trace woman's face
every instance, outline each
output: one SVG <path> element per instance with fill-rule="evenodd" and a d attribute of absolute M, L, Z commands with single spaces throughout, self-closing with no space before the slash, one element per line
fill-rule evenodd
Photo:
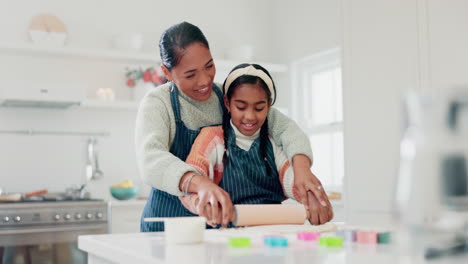
<path fill-rule="evenodd" d="M 196 42 L 188 46 L 183 52 L 177 66 L 173 67 L 171 71 L 168 71 L 163 65 L 163 70 L 168 80 L 173 81 L 181 91 L 191 98 L 198 101 L 204 101 L 210 98 L 211 95 L 213 82 L 216 70 L 210 51 L 206 46 L 198 42 Z"/>
<path fill-rule="evenodd" d="M 265 121 L 270 107 L 270 103 L 268 100 L 265 90 L 258 84 L 242 84 L 234 88 L 235 89 L 230 100 L 224 97 L 226 107 L 230 111 L 232 122 L 241 133 L 247 136 L 253 135 L 257 130 L 261 128 Z"/>

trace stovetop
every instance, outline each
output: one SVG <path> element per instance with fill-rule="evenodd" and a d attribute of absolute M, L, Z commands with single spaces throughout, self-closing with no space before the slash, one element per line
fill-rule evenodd
<path fill-rule="evenodd" d="M 84 196 L 70 195 L 66 193 L 58 192 L 54 193 L 49 193 L 27 197 L 22 196 L 20 200 L 12 201 L 13 200 L 8 201 L 0 201 L 0 204 L 7 203 L 18 203 L 41 202 L 61 202 L 72 201 L 76 202 L 87 201 L 102 201 L 102 199 L 94 199 L 89 196 L 89 193 L 86 193 Z"/>
<path fill-rule="evenodd" d="M 7 228 L 12 228 L 21 226 L 50 225 L 55 225 L 80 224 L 102 222 L 107 222 L 107 212 L 108 206 L 107 201 L 96 199 L 88 199 L 84 200 L 68 200 L 32 201 L 10 202 L 0 203 L 0 230 Z"/>
<path fill-rule="evenodd" d="M 57 197 L 53 198 L 43 197 L 39 197 L 36 196 L 32 197 L 25 197 L 18 201 L 0 201 L 0 204 L 24 203 L 31 203 L 52 202 L 77 202 L 96 201 L 103 201 L 103 199 L 82 198 L 73 198 L 65 197 L 61 198 Z"/>

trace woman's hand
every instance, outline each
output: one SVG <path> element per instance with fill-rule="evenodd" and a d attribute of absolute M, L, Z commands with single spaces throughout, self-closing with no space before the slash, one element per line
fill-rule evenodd
<path fill-rule="evenodd" d="M 223 226 L 227 226 L 229 222 L 234 220 L 235 215 L 234 211 L 234 207 L 228 193 L 220 187 L 207 178 L 199 175 L 193 177 L 190 185 L 189 190 L 198 194 L 199 199 L 197 205 L 197 211 L 200 216 L 204 216 L 208 219 L 207 223 L 212 226 L 216 226 L 220 224 Z"/>
<path fill-rule="evenodd" d="M 307 196 L 308 206 L 306 206 L 306 208 L 309 212 L 309 222 L 313 225 L 319 225 L 324 224 L 330 221 L 333 217 L 333 209 L 330 203 L 327 207 L 325 207 L 320 204 L 315 196 L 311 191 L 307 191 Z"/>
<path fill-rule="evenodd" d="M 207 180 L 200 184 L 198 190 L 198 194 L 200 199 L 197 208 L 200 216 L 205 216 L 208 220 L 208 224 L 216 227 L 219 223 L 223 226 L 227 226 L 230 221 L 234 220 L 235 213 L 234 212 L 234 207 L 228 193 L 220 187 L 209 180 Z"/>
<path fill-rule="evenodd" d="M 293 187 L 300 199 L 300 201 L 309 211 L 310 215 L 309 222 L 314 225 L 318 225 L 323 224 L 329 221 L 333 218 L 333 209 L 331 205 L 320 181 L 310 170 L 310 161 L 306 155 L 297 155 L 293 157 L 294 180 L 294 185 Z"/>

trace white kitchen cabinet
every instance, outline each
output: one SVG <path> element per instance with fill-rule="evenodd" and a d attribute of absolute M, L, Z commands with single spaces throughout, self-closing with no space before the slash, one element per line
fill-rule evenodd
<path fill-rule="evenodd" d="M 110 200 L 109 203 L 109 214 L 110 218 L 109 233 L 131 233 L 140 232 L 140 221 L 143 210 L 147 200 L 132 200 L 126 201 Z"/>

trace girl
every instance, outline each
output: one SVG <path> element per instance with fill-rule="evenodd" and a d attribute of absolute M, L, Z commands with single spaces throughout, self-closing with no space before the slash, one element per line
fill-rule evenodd
<path fill-rule="evenodd" d="M 193 216 L 181 203 L 177 196 L 183 195 L 182 186 L 186 182 L 190 182 L 189 188 L 183 188 L 191 192 L 196 192 L 204 201 L 208 201 L 214 208 L 219 206 L 225 210 L 221 221 L 227 224 L 233 213 L 233 207 L 228 193 L 207 178 L 195 174 L 195 169 L 184 162 L 201 127 L 222 123 L 223 104 L 222 91 L 212 82 L 217 71 L 209 49 L 208 41 L 198 27 L 186 22 L 182 22 L 171 27 L 163 32 L 159 44 L 162 65 L 161 67 L 169 82 L 149 92 L 141 101 L 136 120 L 135 139 L 137 163 L 143 180 L 152 187 L 148 200 L 142 215 L 141 231 L 163 231 L 163 223 L 142 221 L 146 217 Z M 295 177 L 294 183 L 302 200 L 308 203 L 311 192 L 307 195 L 307 190 L 311 190 L 324 207 L 329 207 L 325 193 L 320 189 L 321 183 L 310 171 L 312 153 L 308 139 L 295 123 L 274 109 L 271 109 L 268 117 L 270 125 L 269 133 L 277 144 L 284 146 L 287 157 L 292 160 Z"/>
<path fill-rule="evenodd" d="M 186 162 L 191 165 L 202 175 L 207 177 L 228 192 L 233 204 L 279 204 L 287 197 L 301 201 L 293 188 L 294 176 L 288 160 L 281 148 L 277 147 L 273 140 L 268 134 L 268 113 L 276 98 L 276 91 L 274 83 L 268 71 L 259 65 L 255 64 L 242 64 L 237 66 L 230 72 L 223 85 L 224 100 L 227 110 L 224 114 L 222 126 L 213 126 L 203 128 L 194 143 Z M 213 208 L 204 208 L 204 203 L 196 193 L 180 198 L 185 207 L 194 214 L 198 214 L 202 210 L 209 210 Z M 333 215 L 331 211 L 319 209 L 319 224 L 323 224 L 332 219 Z M 208 215 L 217 214 L 218 218 L 216 222 L 220 221 L 218 212 L 209 212 Z"/>

